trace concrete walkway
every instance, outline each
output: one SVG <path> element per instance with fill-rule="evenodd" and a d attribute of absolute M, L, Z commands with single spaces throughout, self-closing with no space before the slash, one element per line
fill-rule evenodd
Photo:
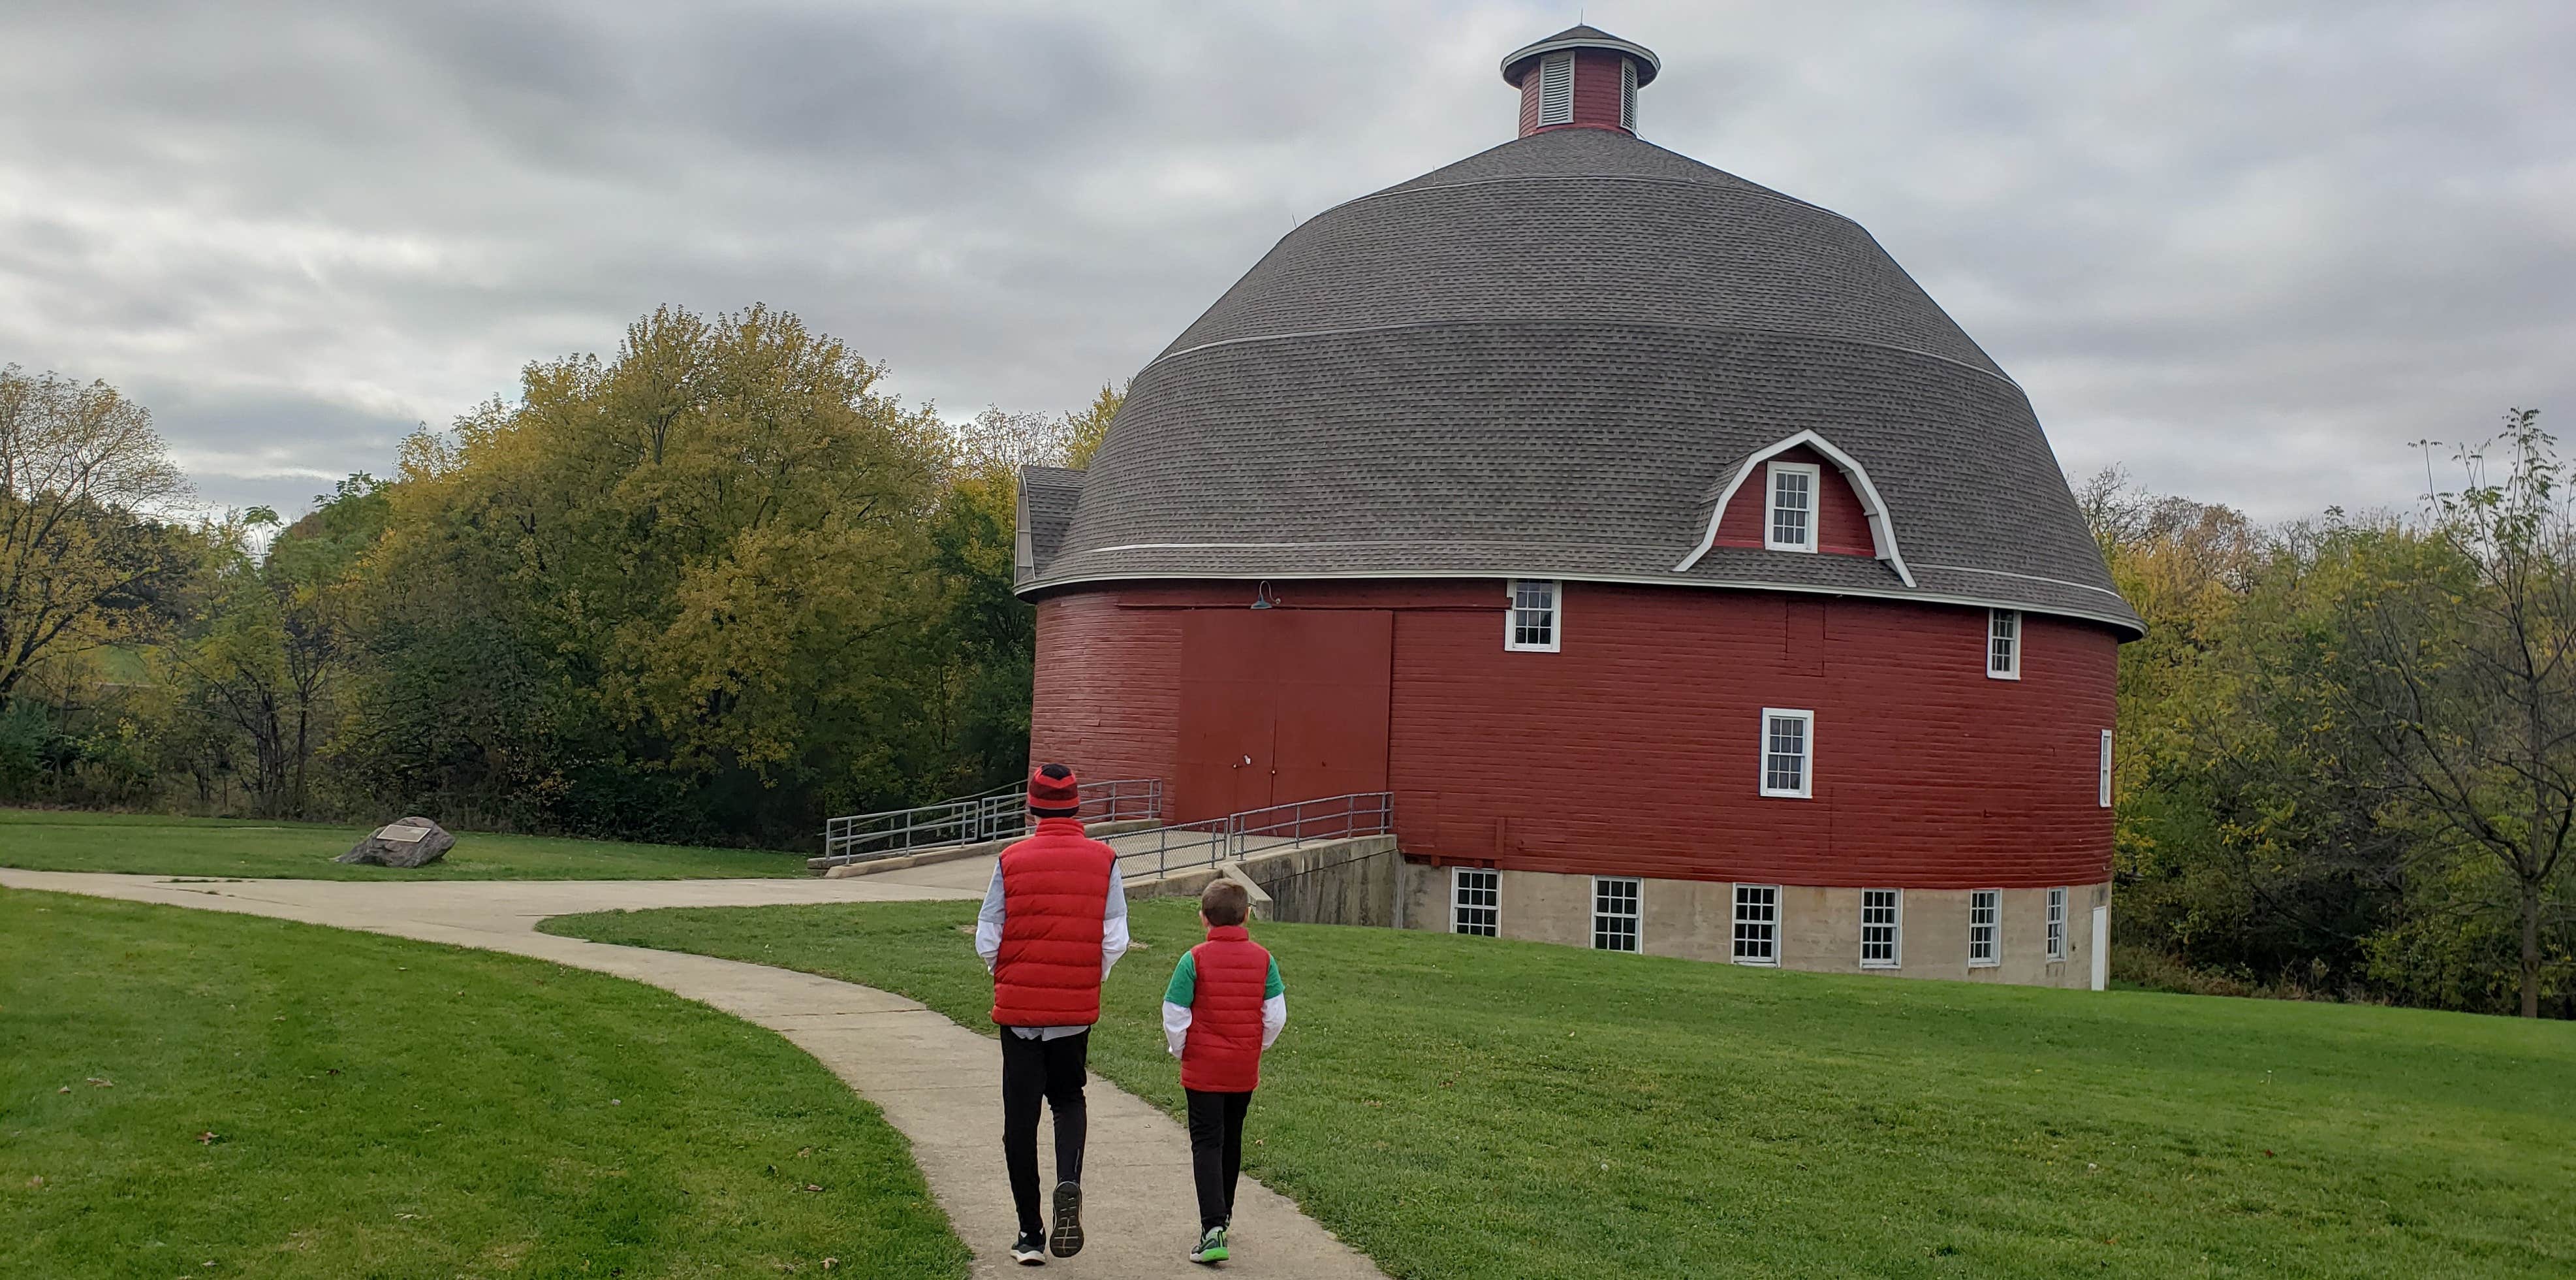
<path fill-rule="evenodd" d="M 778 1032 L 833 1070 L 907 1136 L 935 1196 L 975 1254 L 978 1277 L 1021 1273 L 1006 1256 L 1015 1223 L 999 1149 L 999 1058 L 995 1043 L 910 1000 L 880 990 L 786 970 L 682 953 L 605 945 L 537 933 L 536 923 L 549 916 L 605 909 L 942 899 L 980 896 L 982 881 L 958 887 L 946 866 L 909 872 L 840 880 L 338 882 L 281 880 L 194 881 L 162 877 L 0 870 L 0 885 L 259 915 L 532 956 L 655 985 Z M 1048 1263 L 1051 1273 L 1115 1278 L 1207 1275 L 1183 1257 L 1196 1232 L 1187 1135 L 1174 1119 L 1094 1076 L 1090 1085 L 1084 1253 Z M 1235 1258 L 1221 1270 L 1242 1276 L 1380 1277 L 1378 1269 L 1301 1214 L 1294 1204 L 1246 1177 L 1237 1196 Z"/>

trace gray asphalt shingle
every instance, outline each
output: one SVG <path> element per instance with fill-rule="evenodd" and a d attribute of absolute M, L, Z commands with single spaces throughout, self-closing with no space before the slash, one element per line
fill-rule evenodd
<path fill-rule="evenodd" d="M 2139 626 L 2115 591 L 2026 397 L 1857 224 L 1619 133 L 1576 129 L 1536 134 L 1319 215 L 1290 234 L 1141 373 L 1086 478 L 1031 475 L 1029 515 L 1038 569 L 1023 591 L 1118 578 L 1529 575 L 1910 595 L 2026 608 Z M 1711 492 L 1752 451 L 1812 429 L 1861 462 L 1884 499 L 1915 588 L 1876 560 L 1720 548 L 1683 573 L 1674 568 L 1703 535 Z"/>

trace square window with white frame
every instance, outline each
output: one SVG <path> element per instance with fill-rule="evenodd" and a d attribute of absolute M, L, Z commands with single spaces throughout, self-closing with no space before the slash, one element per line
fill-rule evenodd
<path fill-rule="evenodd" d="M 2051 961 L 2064 961 L 2067 957 L 2066 930 L 2066 888 L 2049 888 L 2047 895 L 2045 946 L 2046 958 Z"/>
<path fill-rule="evenodd" d="M 1766 708 L 1762 713 L 1760 795 L 1767 797 L 1810 798 L 1812 794 L 1813 734 L 1814 714 L 1811 710 Z"/>
<path fill-rule="evenodd" d="M 1999 890 L 1977 890 L 1970 893 L 1968 952 L 1968 964 L 1972 967 L 1989 967 L 2000 964 L 1999 923 Z"/>
<path fill-rule="evenodd" d="M 1808 552 L 1817 550 L 1816 528 L 1817 500 L 1821 482 L 1821 468 L 1815 464 L 1773 461 L 1767 465 L 1767 491 L 1765 537 L 1765 549 Z"/>
<path fill-rule="evenodd" d="M 1559 653 L 1561 636 L 1559 601 L 1562 593 L 1561 583 L 1554 580 L 1519 579 L 1511 581 L 1506 620 L 1506 650 Z"/>
<path fill-rule="evenodd" d="M 1454 933 L 1488 937 L 1498 936 L 1499 910 L 1499 870 L 1487 868 L 1453 867 L 1451 926 Z"/>
<path fill-rule="evenodd" d="M 1595 949 L 1636 953 L 1640 949 L 1641 881 L 1633 877 L 1594 877 L 1593 945 Z"/>
<path fill-rule="evenodd" d="M 1994 679 L 2019 680 L 2021 674 L 2022 616 L 2017 610 L 1990 610 L 1987 644 L 1987 674 Z"/>
<path fill-rule="evenodd" d="M 1733 959 L 1736 963 L 1754 965 L 1777 965 L 1778 886 L 1737 884 L 1734 891 Z"/>
<path fill-rule="evenodd" d="M 1866 969 L 1893 969 L 1901 966 L 1902 889 L 1870 889 L 1862 891 L 1860 965 Z"/>

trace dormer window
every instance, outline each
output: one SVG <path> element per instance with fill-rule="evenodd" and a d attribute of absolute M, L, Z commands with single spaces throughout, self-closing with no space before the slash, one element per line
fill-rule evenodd
<path fill-rule="evenodd" d="M 1768 498 L 1765 529 L 1766 549 L 1812 553 L 1817 550 L 1815 510 L 1820 483 L 1820 467 L 1814 464 L 1773 461 L 1767 464 Z"/>
<path fill-rule="evenodd" d="M 1539 105 L 1539 126 L 1570 124 L 1573 119 L 1574 56 L 1570 51 L 1544 57 L 1540 66 Z"/>

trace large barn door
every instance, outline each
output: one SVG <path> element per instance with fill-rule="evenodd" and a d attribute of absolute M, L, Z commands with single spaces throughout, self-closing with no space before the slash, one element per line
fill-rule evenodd
<path fill-rule="evenodd" d="M 1178 761 L 1170 800 L 1174 820 L 1193 821 L 1296 800 L 1385 789 L 1392 614 L 1384 611 L 1264 610 L 1193 610 L 1183 618 Z"/>

